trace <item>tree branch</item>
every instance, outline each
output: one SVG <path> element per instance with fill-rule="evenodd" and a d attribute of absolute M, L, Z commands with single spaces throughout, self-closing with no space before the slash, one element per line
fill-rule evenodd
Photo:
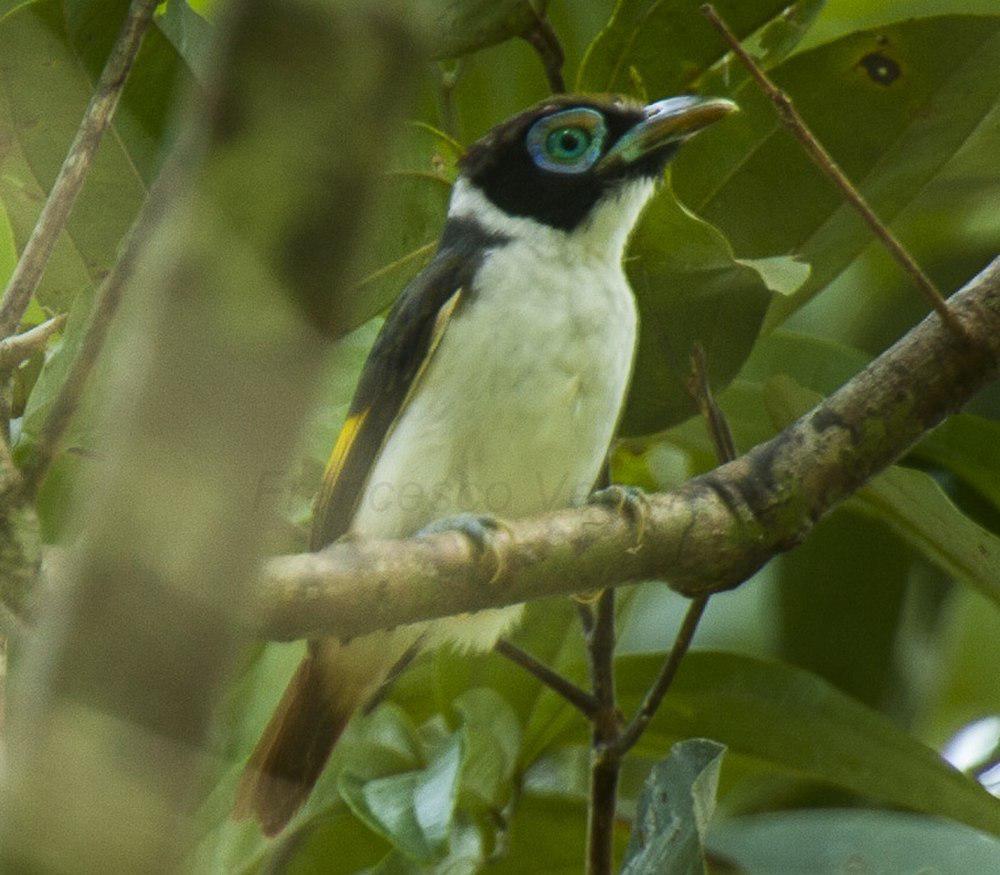
<path fill-rule="evenodd" d="M 777 553 L 798 544 L 821 516 L 906 452 L 924 433 L 968 402 L 1000 369 L 1000 257 L 951 299 L 950 310 L 963 324 L 965 338 L 946 328 L 935 312 L 824 402 L 772 439 L 738 459 L 671 492 L 650 495 L 642 543 L 636 545 L 634 527 L 627 516 L 601 505 L 563 510 L 532 519 L 512 521 L 496 537 L 504 556 L 504 571 L 493 582 L 493 563 L 481 563 L 467 539 L 455 532 L 411 540 L 339 543 L 319 553 L 278 557 L 268 564 L 261 583 L 258 635 L 282 640 L 323 635 L 353 636 L 416 621 L 655 578 L 667 580 L 674 589 L 692 596 L 735 587 Z"/>
<path fill-rule="evenodd" d="M 585 632 L 593 689 L 598 708 L 592 720 L 590 790 L 588 797 L 587 848 L 586 875 L 610 875 L 613 867 L 613 838 L 621 760 L 615 748 L 619 730 L 619 716 L 616 699 L 614 671 L 615 625 L 615 591 L 609 588 L 601 592 L 594 609 L 594 621 Z"/>
<path fill-rule="evenodd" d="M 0 340 L 0 373 L 9 372 L 36 353 L 43 350 L 51 336 L 62 328 L 67 318 L 64 314 L 60 314 L 19 334 L 13 335 Z"/>
<path fill-rule="evenodd" d="M 34 229 L 22 253 L 0 302 L 0 338 L 8 337 L 15 331 L 41 279 L 49 258 L 62 231 L 86 177 L 103 135 L 111 122 L 129 74 L 159 0 L 132 0 L 115 44 L 108 58 L 77 133 L 62 165 Z"/>
<path fill-rule="evenodd" d="M 545 13 L 537 13 L 537 18 L 530 28 L 522 34 L 522 38 L 533 47 L 542 63 L 545 71 L 550 90 L 555 94 L 565 93 L 566 88 L 563 70 L 565 55 L 559 38 L 550 21 Z"/>
<path fill-rule="evenodd" d="M 494 646 L 496 652 L 518 665 L 579 710 L 588 718 L 592 718 L 598 707 L 595 697 L 524 650 L 506 639 L 500 638 Z"/>

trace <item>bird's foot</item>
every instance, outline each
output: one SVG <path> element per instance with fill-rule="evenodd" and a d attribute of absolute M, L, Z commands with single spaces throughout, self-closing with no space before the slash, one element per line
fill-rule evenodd
<path fill-rule="evenodd" d="M 587 503 L 607 507 L 626 517 L 636 534 L 636 542 L 630 551 L 635 552 L 641 548 L 649 511 L 649 501 L 644 491 L 638 487 L 617 484 L 613 484 L 605 488 L 594 492 L 587 498 Z"/>
<path fill-rule="evenodd" d="M 497 537 L 498 532 L 509 532 L 508 526 L 501 520 L 493 516 L 468 513 L 462 513 L 433 522 L 416 533 L 416 537 L 423 537 L 455 531 L 459 532 L 467 537 L 480 557 L 488 554 L 493 558 L 494 570 L 489 581 L 491 585 L 499 579 L 506 567 L 502 549 Z"/>

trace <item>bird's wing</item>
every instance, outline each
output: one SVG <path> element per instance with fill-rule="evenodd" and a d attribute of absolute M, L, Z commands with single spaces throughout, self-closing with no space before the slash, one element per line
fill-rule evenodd
<path fill-rule="evenodd" d="M 470 280 L 468 266 L 458 254 L 442 252 L 408 285 L 391 310 L 366 361 L 345 422 L 331 454 L 315 504 L 311 537 L 311 549 L 318 550 L 337 539 L 348 530 L 369 474 L 393 424 L 401 413 L 442 337 L 448 322 L 462 296 L 463 285 Z"/>

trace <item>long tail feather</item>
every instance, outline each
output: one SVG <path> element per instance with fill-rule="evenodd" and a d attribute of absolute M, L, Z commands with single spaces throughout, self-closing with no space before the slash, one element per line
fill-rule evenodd
<path fill-rule="evenodd" d="M 280 832 L 309 796 L 335 745 L 354 712 L 361 703 L 342 696 L 331 696 L 333 686 L 326 663 L 316 653 L 310 653 L 301 662 L 246 766 L 238 788 L 234 814 L 236 819 L 257 818 L 265 835 L 274 835 Z"/>

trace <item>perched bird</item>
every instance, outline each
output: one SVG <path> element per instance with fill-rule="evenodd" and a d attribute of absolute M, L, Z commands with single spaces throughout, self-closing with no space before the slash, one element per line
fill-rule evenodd
<path fill-rule="evenodd" d="M 668 163 L 684 140 L 736 108 L 730 101 L 683 95 L 644 106 L 623 98 L 553 97 L 494 128 L 462 157 L 437 255 L 397 299 L 367 359 L 346 422 L 332 452 L 315 508 L 311 548 L 319 549 L 346 534 L 378 538 L 407 538 L 441 517 L 459 513 L 515 518 L 583 502 L 596 482 L 621 410 L 634 358 L 638 314 L 621 262 L 627 238 Z M 255 816 L 268 835 L 280 831 L 308 796 L 346 724 L 410 653 L 447 644 L 469 651 L 487 650 L 520 619 L 521 605 L 413 625 L 341 642 L 333 639 L 313 640 L 245 769 L 238 793 L 236 816 Z M 467 532 L 482 538 L 476 517 L 462 517 Z"/>

